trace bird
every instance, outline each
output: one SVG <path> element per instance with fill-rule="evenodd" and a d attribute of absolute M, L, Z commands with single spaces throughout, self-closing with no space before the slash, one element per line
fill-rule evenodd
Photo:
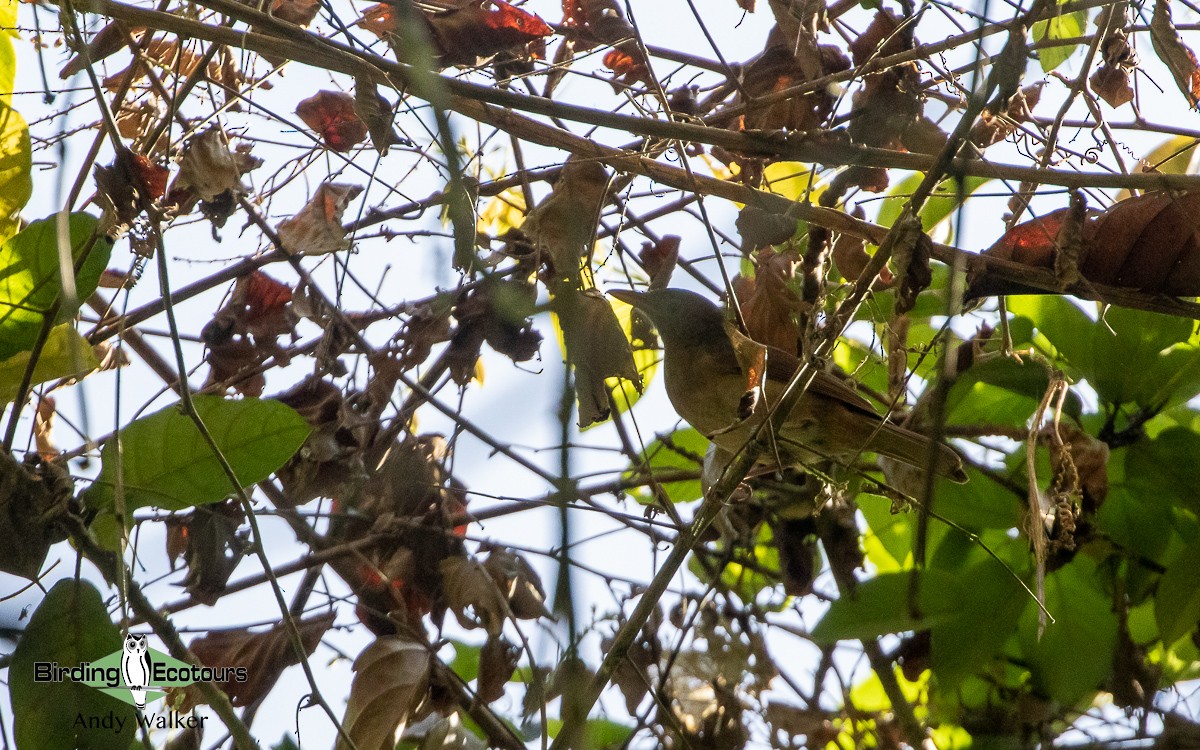
<path fill-rule="evenodd" d="M 680 416 L 724 451 L 736 454 L 752 437 L 801 365 L 799 358 L 777 348 L 762 345 L 739 332 L 716 305 L 694 292 L 673 287 L 642 292 L 616 289 L 609 294 L 643 312 L 655 326 L 663 344 L 665 386 L 670 401 Z M 887 421 L 856 390 L 834 375 L 816 369 L 808 389 L 770 444 L 777 457 L 787 464 L 815 465 L 829 460 L 843 468 L 852 466 L 861 452 L 872 452 L 918 468 L 928 466 L 931 439 Z M 937 444 L 933 467 L 935 473 L 961 483 L 967 480 L 960 456 L 949 446 Z M 766 403 L 753 403 L 757 379 Z"/>

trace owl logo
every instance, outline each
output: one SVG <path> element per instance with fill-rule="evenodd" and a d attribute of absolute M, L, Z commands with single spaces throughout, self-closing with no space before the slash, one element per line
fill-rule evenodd
<path fill-rule="evenodd" d="M 123 650 L 121 662 L 121 672 L 124 683 L 131 693 L 138 710 L 144 710 L 146 703 L 146 689 L 151 679 L 151 665 L 146 636 L 127 634 L 123 644 Z"/>

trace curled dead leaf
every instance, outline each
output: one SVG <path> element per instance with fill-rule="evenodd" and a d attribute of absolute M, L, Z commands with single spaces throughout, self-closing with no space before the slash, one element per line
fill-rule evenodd
<path fill-rule="evenodd" d="M 521 619 L 535 619 L 542 617 L 553 619 L 553 615 L 545 606 L 546 594 L 538 574 L 521 555 L 507 550 L 497 549 L 490 552 L 483 566 L 492 577 L 496 584 L 506 596 L 514 617 Z"/>
<path fill-rule="evenodd" d="M 420 706 L 428 694 L 431 662 L 431 657 L 427 647 L 419 642 L 396 636 L 386 636 L 378 638 L 364 649 L 352 665 L 355 675 L 342 724 L 354 746 L 360 750 L 393 750 L 406 725 L 418 715 Z M 339 735 L 335 750 L 349 750 L 350 744 Z"/>
<path fill-rule="evenodd" d="M 1002 113 L 992 112 L 989 108 L 985 108 L 972 128 L 969 138 L 979 149 L 984 149 L 1007 138 L 1032 116 L 1032 111 L 1037 104 L 1044 86 L 1044 82 L 1038 82 L 1019 91 L 1009 100 L 1008 109 Z"/>
<path fill-rule="evenodd" d="M 286 334 L 295 339 L 297 318 L 291 307 L 292 291 L 290 287 L 271 278 L 261 271 L 254 271 L 238 280 L 228 301 L 202 329 L 201 336 L 209 348 L 205 358 L 211 368 L 208 383 L 230 385 L 245 395 L 260 396 L 266 381 L 259 369 L 270 357 L 285 362 L 288 354 L 277 342 L 278 337 Z"/>
<path fill-rule="evenodd" d="M 1102 62 L 1089 81 L 1093 91 L 1112 107 L 1116 108 L 1133 100 L 1134 92 L 1130 83 L 1130 73 L 1137 68 L 1139 63 L 1136 51 L 1129 44 L 1126 31 L 1122 29 L 1114 29 L 1101 43 L 1101 54 Z"/>
<path fill-rule="evenodd" d="M 620 3 L 613 0 L 563 0 L 563 26 L 567 31 L 567 38 L 560 48 L 557 63 L 566 62 L 575 53 L 589 50 L 601 45 L 610 45 L 614 48 L 606 54 L 602 63 L 626 83 L 637 81 L 648 83 L 652 81 L 649 67 L 637 41 L 637 31 L 627 19 Z M 547 91 L 554 89 L 551 83 Z"/>
<path fill-rule="evenodd" d="M 295 652 L 286 626 L 281 623 L 266 631 L 253 632 L 248 629 L 215 630 L 192 641 L 188 648 L 203 665 L 214 667 L 244 668 L 247 679 L 239 682 L 235 677 L 214 684 L 229 696 L 232 704 L 237 707 L 252 705 L 267 695 L 286 668 L 300 663 L 299 655 Z M 333 625 L 336 613 L 330 613 L 296 621 L 306 658 L 313 653 L 327 630 Z M 190 706 L 178 710 L 187 711 Z"/>
<path fill-rule="evenodd" d="M 1195 53 L 1183 41 L 1173 22 L 1169 0 L 1156 0 L 1150 27 L 1151 44 L 1156 54 L 1171 73 L 1179 89 L 1186 99 L 1190 107 L 1194 108 L 1200 100 L 1200 70 Z"/>
<path fill-rule="evenodd" d="M 276 228 L 283 249 L 291 254 L 312 255 L 321 255 L 348 248 L 350 244 L 345 237 L 345 231 L 341 225 L 341 220 L 347 205 L 363 191 L 358 185 L 324 182 L 302 210 L 293 216 L 280 222 Z"/>
<path fill-rule="evenodd" d="M 475 559 L 466 557 L 452 557 L 442 561 L 439 566 L 443 581 L 443 588 L 447 606 L 455 615 L 462 627 L 469 629 L 483 628 L 492 637 L 498 637 L 502 631 L 504 620 L 511 614 L 506 598 L 486 568 Z"/>
<path fill-rule="evenodd" d="M 574 369 L 574 382 L 579 412 L 578 422 L 581 428 L 608 419 L 610 412 L 609 378 L 619 378 L 630 381 L 640 393 L 642 384 L 632 353 L 630 343 L 608 301 L 598 290 L 592 289 L 582 292 L 569 288 L 563 288 L 555 297 L 552 304 L 562 331 L 568 361 Z"/>
<path fill-rule="evenodd" d="M 246 191 L 241 182 L 242 166 L 230 149 L 228 140 L 223 130 L 215 125 L 191 138 L 184 146 L 180 160 L 180 169 L 171 191 L 187 190 L 205 201 L 212 201 L 227 192 L 241 194 Z"/>
<path fill-rule="evenodd" d="M 520 656 L 519 648 L 507 642 L 501 637 L 497 636 L 488 638 L 481 650 L 480 656 L 476 698 L 484 703 L 491 703 L 503 697 L 505 693 L 505 686 L 512 677 Z"/>
<path fill-rule="evenodd" d="M 738 275 L 732 283 L 749 336 L 756 341 L 792 353 L 797 351 L 800 331 L 795 315 L 804 309 L 804 304 L 790 285 L 796 274 L 797 259 L 794 252 L 779 253 L 770 247 L 756 253 L 756 272 L 753 279 Z"/>
<path fill-rule="evenodd" d="M 97 197 L 101 204 L 114 213 L 119 223 L 127 227 L 142 213 L 146 203 L 158 200 L 165 192 L 168 174 L 167 167 L 155 164 L 144 156 L 122 147 L 117 149 L 113 162 L 110 166 L 96 165 L 94 172 L 97 189 Z"/>
<path fill-rule="evenodd" d="M 184 555 L 188 570 L 182 585 L 194 599 L 209 606 L 214 606 L 226 590 L 229 579 L 248 551 L 248 529 L 240 529 L 245 517 L 239 504 L 232 500 L 222 503 L 194 508 L 182 522 L 185 526 L 187 543 Z"/>

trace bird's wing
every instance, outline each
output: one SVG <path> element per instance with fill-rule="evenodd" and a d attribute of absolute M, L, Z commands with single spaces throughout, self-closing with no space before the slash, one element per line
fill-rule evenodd
<path fill-rule="evenodd" d="M 801 365 L 801 359 L 779 348 L 764 345 L 754 341 L 730 326 L 729 334 L 744 372 L 749 371 L 749 363 L 758 361 L 761 351 L 766 351 L 766 379 L 782 383 L 788 383 Z M 840 401 L 850 407 L 859 409 L 873 416 L 879 416 L 872 404 L 856 390 L 841 379 L 823 371 L 818 371 L 809 387 L 810 392 Z"/>

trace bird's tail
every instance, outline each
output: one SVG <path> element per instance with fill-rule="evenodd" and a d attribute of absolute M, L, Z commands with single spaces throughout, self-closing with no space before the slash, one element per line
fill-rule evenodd
<path fill-rule="evenodd" d="M 913 431 L 887 423 L 883 423 L 867 445 L 867 449 L 896 460 L 920 468 L 928 466 L 930 439 Z M 935 473 L 960 483 L 967 482 L 967 476 L 963 468 L 961 457 L 951 447 L 938 443 L 936 449 L 933 469 Z"/>

